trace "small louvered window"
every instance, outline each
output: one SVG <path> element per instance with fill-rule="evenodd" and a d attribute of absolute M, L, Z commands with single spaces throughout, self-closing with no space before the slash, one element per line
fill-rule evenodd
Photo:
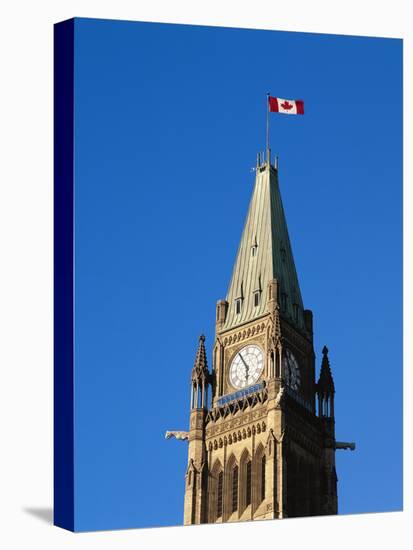
<path fill-rule="evenodd" d="M 255 307 L 259 306 L 260 302 L 261 293 L 259 290 L 254 292 L 254 305 Z"/>
<path fill-rule="evenodd" d="M 236 314 L 240 314 L 241 312 L 242 303 L 242 299 L 240 298 L 239 298 L 235 300 L 235 304 Z"/>

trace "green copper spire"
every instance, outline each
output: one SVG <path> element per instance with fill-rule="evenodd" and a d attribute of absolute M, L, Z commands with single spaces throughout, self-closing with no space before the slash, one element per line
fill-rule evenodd
<path fill-rule="evenodd" d="M 279 296 L 280 315 L 298 328 L 304 327 L 303 305 L 284 212 L 279 189 L 277 169 L 267 161 L 262 163 L 260 155 L 257 162 L 255 184 L 231 279 L 227 294 L 228 310 L 223 329 L 226 330 L 261 317 L 267 313 L 268 283 L 273 279 L 277 279 L 279 284 Z"/>

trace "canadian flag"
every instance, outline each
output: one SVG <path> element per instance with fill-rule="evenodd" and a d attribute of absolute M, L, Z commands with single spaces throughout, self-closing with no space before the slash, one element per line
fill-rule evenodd
<path fill-rule="evenodd" d="M 276 112 L 286 114 L 304 114 L 304 101 L 300 100 L 292 100 L 274 97 L 269 96 L 269 112 Z"/>

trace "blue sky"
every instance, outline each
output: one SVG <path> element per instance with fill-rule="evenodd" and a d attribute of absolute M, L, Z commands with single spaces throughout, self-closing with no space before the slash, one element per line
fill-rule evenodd
<path fill-rule="evenodd" d="M 187 443 L 163 439 L 167 429 L 187 429 L 189 408 L 189 381 L 199 333 L 205 333 L 209 359 L 214 336 L 215 302 L 225 296 L 253 185 L 256 153 L 265 147 L 265 94 L 305 100 L 305 116 L 292 117 L 271 114 L 271 148 L 279 157 L 281 191 L 305 307 L 314 311 L 315 347 L 319 369 L 322 345 L 327 344 L 336 388 L 336 439 L 355 441 L 358 450 L 336 452 L 340 514 L 397 510 L 402 508 L 402 42 L 398 40 L 84 19 L 75 20 L 76 357 L 76 462 L 77 528 L 83 530 L 173 525 L 183 522 L 184 475 L 187 458 Z"/>

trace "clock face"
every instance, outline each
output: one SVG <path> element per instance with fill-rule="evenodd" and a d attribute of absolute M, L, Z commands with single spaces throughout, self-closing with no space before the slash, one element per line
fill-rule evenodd
<path fill-rule="evenodd" d="M 284 375 L 287 385 L 294 390 L 298 390 L 300 386 L 301 380 L 301 375 L 299 366 L 297 361 L 292 352 L 288 349 L 286 349 L 283 359 L 283 367 Z"/>
<path fill-rule="evenodd" d="M 244 388 L 256 382 L 262 374 L 264 366 L 263 352 L 257 345 L 250 345 L 241 349 L 232 360 L 229 372 L 229 378 L 230 382 L 234 388 Z"/>

